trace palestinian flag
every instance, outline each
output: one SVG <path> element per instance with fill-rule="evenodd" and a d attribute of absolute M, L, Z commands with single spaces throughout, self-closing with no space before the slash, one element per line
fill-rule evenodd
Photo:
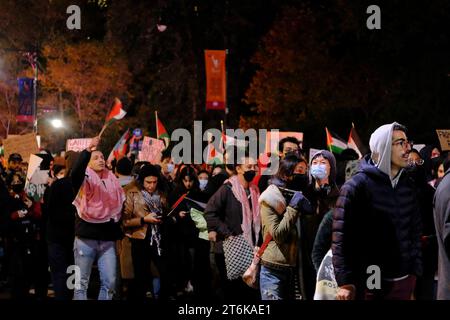
<path fill-rule="evenodd" d="M 163 141 L 165 145 L 165 149 L 167 149 L 169 145 L 170 141 L 170 139 L 169 135 L 167 131 L 160 120 L 159 121 L 157 111 L 155 111 L 156 123 L 156 133 L 157 139 L 163 140 Z"/>
<path fill-rule="evenodd" d="M 335 134 L 331 134 L 327 128 L 325 128 L 326 130 L 327 142 L 327 146 L 330 151 L 334 153 L 339 154 L 348 147 L 344 140 L 340 138 Z"/>
<path fill-rule="evenodd" d="M 123 110 L 122 102 L 116 96 L 115 101 L 113 107 L 111 111 L 106 118 L 106 122 L 105 120 L 106 125 L 109 125 L 115 121 L 124 118 L 126 114 L 126 111 Z"/>
<path fill-rule="evenodd" d="M 348 148 L 350 148 L 356 151 L 359 156 L 360 160 L 368 151 L 366 147 L 365 147 L 361 141 L 361 140 L 354 127 L 354 125 L 352 125 L 351 131 L 349 135 L 348 142 Z"/>
<path fill-rule="evenodd" d="M 206 163 L 211 165 L 214 164 L 222 164 L 223 162 L 223 152 L 221 152 L 215 148 L 213 143 L 212 140 L 212 134 L 208 132 L 208 146 L 207 150 Z M 220 148 L 223 149 L 222 144 L 221 143 Z"/>
<path fill-rule="evenodd" d="M 131 137 L 130 131 L 128 128 L 125 133 L 122 136 L 117 142 L 110 153 L 107 160 L 109 163 L 114 159 L 118 160 L 126 155 L 128 142 Z"/>

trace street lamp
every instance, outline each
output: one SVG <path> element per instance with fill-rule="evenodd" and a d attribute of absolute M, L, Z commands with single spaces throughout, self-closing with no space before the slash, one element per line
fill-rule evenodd
<path fill-rule="evenodd" d="M 57 129 L 62 128 L 64 125 L 61 119 L 54 118 L 56 119 L 52 119 L 50 122 L 53 127 Z"/>

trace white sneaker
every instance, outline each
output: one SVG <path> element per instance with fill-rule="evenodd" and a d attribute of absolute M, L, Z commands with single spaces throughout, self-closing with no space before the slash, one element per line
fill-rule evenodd
<path fill-rule="evenodd" d="M 194 289 L 190 281 L 189 280 L 186 286 L 185 291 L 185 292 L 189 293 L 193 292 Z"/>

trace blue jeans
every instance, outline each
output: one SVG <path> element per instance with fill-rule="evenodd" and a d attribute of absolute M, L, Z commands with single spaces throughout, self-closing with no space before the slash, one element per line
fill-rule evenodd
<path fill-rule="evenodd" d="M 285 268 L 281 269 L 273 268 L 267 266 L 261 265 L 260 276 L 260 291 L 262 300 L 291 300 L 295 299 L 295 283 L 294 268 Z"/>
<path fill-rule="evenodd" d="M 99 272 L 101 285 L 98 297 L 98 300 L 111 300 L 115 292 L 117 277 L 117 264 L 116 241 L 102 241 L 80 238 L 76 237 L 74 243 L 74 255 L 75 263 L 80 269 L 81 276 L 79 288 L 75 288 L 74 293 L 74 300 L 87 300 L 87 292 L 92 266 L 96 258 Z"/>

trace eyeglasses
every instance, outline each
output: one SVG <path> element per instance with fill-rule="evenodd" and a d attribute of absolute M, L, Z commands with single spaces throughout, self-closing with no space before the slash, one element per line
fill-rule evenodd
<path fill-rule="evenodd" d="M 413 141 L 409 141 L 404 139 L 399 139 L 401 140 L 398 140 L 392 143 L 392 145 L 400 145 L 402 149 L 403 148 L 408 147 L 412 149 L 413 147 L 414 142 Z"/>
<path fill-rule="evenodd" d="M 424 164 L 424 160 L 423 159 L 420 159 L 416 160 L 408 160 L 408 164 L 412 166 L 412 165 L 416 165 L 420 166 Z"/>

